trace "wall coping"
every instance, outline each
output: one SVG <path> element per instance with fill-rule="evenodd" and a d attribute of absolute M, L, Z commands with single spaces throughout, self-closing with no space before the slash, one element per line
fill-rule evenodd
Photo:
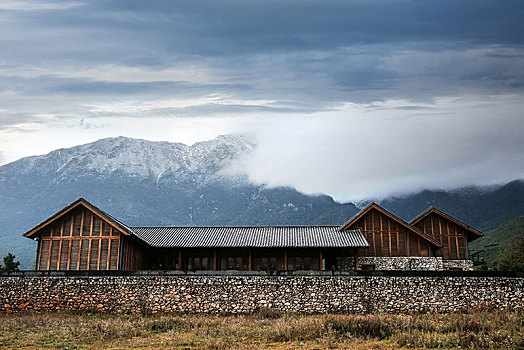
<path fill-rule="evenodd" d="M 524 278 L 524 272 L 502 271 L 351 271 L 347 272 L 315 271 L 239 271 L 235 270 L 217 271 L 192 271 L 158 270 L 122 271 L 109 270 L 111 271 L 4 271 L 0 271 L 0 278 L 9 277 L 127 277 L 155 277 L 159 276 L 176 277 L 215 276 L 277 276 L 286 277 L 301 276 L 338 277 L 342 276 L 355 277 L 499 277 Z"/>

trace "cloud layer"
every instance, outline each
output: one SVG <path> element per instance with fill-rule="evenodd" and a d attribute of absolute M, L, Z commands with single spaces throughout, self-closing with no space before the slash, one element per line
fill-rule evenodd
<path fill-rule="evenodd" d="M 261 2 L 227 1 L 157 2 L 129 1 L 75 2 L 0 0 L 0 150 L 4 161 L 102 137 L 120 135 L 191 142 L 217 133 L 242 131 L 256 135 L 261 147 L 256 160 L 284 166 L 293 158 L 296 167 L 286 170 L 286 176 L 252 166 L 249 175 L 256 181 L 293 185 L 311 192 L 325 191 L 340 198 L 352 198 L 366 194 L 391 192 L 391 188 L 408 191 L 420 187 L 451 187 L 465 183 L 490 183 L 523 176 L 515 162 L 522 160 L 524 120 L 521 103 L 524 87 L 524 4 L 520 1 L 309 1 L 277 1 Z M 434 163 L 423 159 L 429 152 L 437 158 Z M 363 168 L 355 166 L 370 159 L 377 160 Z M 338 176 L 328 172 L 335 165 Z M 440 178 L 437 171 L 451 175 Z"/>

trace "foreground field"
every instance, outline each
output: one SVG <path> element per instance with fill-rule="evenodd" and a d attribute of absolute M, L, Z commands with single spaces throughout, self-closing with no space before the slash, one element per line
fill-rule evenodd
<path fill-rule="evenodd" d="M 237 316 L 187 315 L 159 314 L 145 316 L 139 315 L 88 314 L 56 313 L 13 315 L 0 315 L 0 348 L 25 349 L 50 348 L 72 349 L 85 348 L 104 348 L 123 349 L 127 348 L 226 349 L 280 348 L 290 349 L 297 348 L 315 349 L 335 348 L 377 349 L 410 348 L 507 348 L 524 349 L 524 312 L 478 311 L 459 314 L 425 314 L 403 315 L 382 314 L 374 315 L 283 315 L 275 312 L 265 311 L 254 315 Z"/>

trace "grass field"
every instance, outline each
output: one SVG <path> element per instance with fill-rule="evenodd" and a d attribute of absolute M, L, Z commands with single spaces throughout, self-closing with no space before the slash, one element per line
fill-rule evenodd
<path fill-rule="evenodd" d="M 0 349 L 27 349 L 50 348 L 68 349 L 101 348 L 119 349 L 136 348 L 148 349 L 159 348 L 191 349 L 255 349 L 276 348 L 335 349 L 339 348 L 366 349 L 431 348 L 501 348 L 524 349 L 524 312 L 480 311 L 456 314 L 424 314 L 402 315 L 384 314 L 368 315 L 289 315 L 266 311 L 252 315 L 236 316 L 159 314 L 151 315 L 131 315 L 55 313 L 0 315 Z"/>

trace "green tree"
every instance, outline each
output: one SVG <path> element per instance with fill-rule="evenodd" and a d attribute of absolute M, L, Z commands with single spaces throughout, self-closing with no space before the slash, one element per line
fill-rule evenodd
<path fill-rule="evenodd" d="M 19 269 L 20 262 L 19 261 L 15 261 L 16 256 L 14 254 L 10 253 L 8 253 L 8 255 L 3 258 L 3 264 L 2 269 L 8 271 L 18 271 Z"/>
<path fill-rule="evenodd" d="M 524 271 L 524 238 L 521 238 L 504 253 L 501 256 L 500 261 L 498 265 L 498 270 L 505 271 Z"/>

